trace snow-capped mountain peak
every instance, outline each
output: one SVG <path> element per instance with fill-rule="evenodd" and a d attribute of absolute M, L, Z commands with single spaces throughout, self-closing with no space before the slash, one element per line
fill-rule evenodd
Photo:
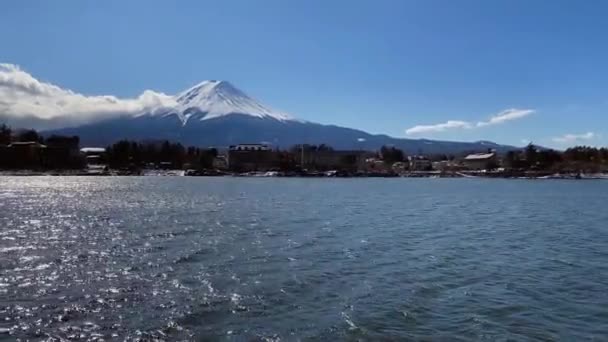
<path fill-rule="evenodd" d="M 179 94 L 175 97 L 177 104 L 175 111 L 182 119 L 184 123 L 193 117 L 193 113 L 203 114 L 194 117 L 204 120 L 212 119 L 231 114 L 242 114 L 262 118 L 270 118 L 282 121 L 293 120 L 290 116 L 284 113 L 276 111 L 262 104 L 235 87 L 229 82 L 212 80 L 210 81 L 204 81 L 194 86 Z"/>

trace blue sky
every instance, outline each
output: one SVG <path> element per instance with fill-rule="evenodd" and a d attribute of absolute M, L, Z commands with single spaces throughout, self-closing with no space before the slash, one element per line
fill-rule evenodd
<path fill-rule="evenodd" d="M 347 1 L 226 0 L 220 1 L 42 1 L 5 0 L 0 5 L 0 62 L 16 64 L 37 78 L 87 95 L 110 94 L 120 97 L 135 97 L 148 88 L 171 95 L 206 79 L 228 80 L 246 92 L 271 106 L 306 120 L 336 124 L 405 138 L 408 128 L 412 137 L 467 141 L 486 140 L 519 145 L 526 139 L 555 148 L 575 144 L 608 145 L 608 43 L 607 2 L 595 0 L 581 1 L 477 1 L 391 0 Z M 510 110 L 527 113 L 505 120 L 491 121 Z"/>

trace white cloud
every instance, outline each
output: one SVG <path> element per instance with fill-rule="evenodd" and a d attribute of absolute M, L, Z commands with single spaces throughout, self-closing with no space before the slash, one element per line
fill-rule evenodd
<path fill-rule="evenodd" d="M 481 121 L 477 123 L 477 127 L 482 127 L 492 125 L 496 125 L 515 120 L 525 117 L 534 113 L 536 111 L 529 109 L 516 109 L 508 109 L 501 112 L 493 116 L 487 121 Z"/>
<path fill-rule="evenodd" d="M 553 138 L 552 141 L 556 143 L 566 144 L 570 144 L 579 142 L 592 140 L 598 137 L 598 135 L 592 132 L 586 132 L 588 133 L 580 134 L 566 134 L 562 136 Z"/>
<path fill-rule="evenodd" d="M 172 96 L 148 90 L 144 91 L 138 98 L 122 99 L 112 96 L 88 96 L 71 91 L 49 83 L 39 81 L 31 75 L 12 64 L 0 64 L 0 112 L 18 118 L 32 117 L 52 121 L 57 119 L 74 124 L 80 124 L 120 115 L 134 115 L 147 111 L 152 111 L 173 106 L 176 104 Z"/>
<path fill-rule="evenodd" d="M 458 129 L 468 129 L 473 127 L 469 122 L 455 120 L 451 120 L 444 123 L 437 124 L 433 125 L 418 125 L 413 127 L 406 130 L 406 135 L 412 135 L 428 133 L 432 133 L 443 132 L 447 130 Z"/>
<path fill-rule="evenodd" d="M 418 125 L 406 130 L 406 135 L 414 135 L 443 132 L 449 130 L 479 128 L 492 125 L 498 125 L 510 121 L 522 118 L 534 113 L 535 111 L 531 109 L 508 109 L 494 115 L 488 121 L 480 121 L 474 124 L 470 122 L 458 120 L 450 120 L 446 122 L 432 125 Z"/>

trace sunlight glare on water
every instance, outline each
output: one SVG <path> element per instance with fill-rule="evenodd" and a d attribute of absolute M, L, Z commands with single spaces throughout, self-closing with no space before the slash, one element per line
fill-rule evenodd
<path fill-rule="evenodd" d="M 526 181 L 453 179 L 275 179 L 159 177 L 1 177 L 0 188 L 0 340 L 31 339 L 179 340 L 214 339 L 360 339 L 569 340 L 604 339 L 608 334 L 608 225 L 608 182 Z"/>

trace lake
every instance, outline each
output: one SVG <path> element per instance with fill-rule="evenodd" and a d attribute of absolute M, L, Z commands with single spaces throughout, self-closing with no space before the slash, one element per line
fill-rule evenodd
<path fill-rule="evenodd" d="M 468 340 L 607 340 L 608 332 L 608 182 L 481 179 L 310 179 L 155 177 L 0 177 L 0 340 L 31 339 L 134 340 L 372 340 L 387 339 L 463 341 Z"/>

